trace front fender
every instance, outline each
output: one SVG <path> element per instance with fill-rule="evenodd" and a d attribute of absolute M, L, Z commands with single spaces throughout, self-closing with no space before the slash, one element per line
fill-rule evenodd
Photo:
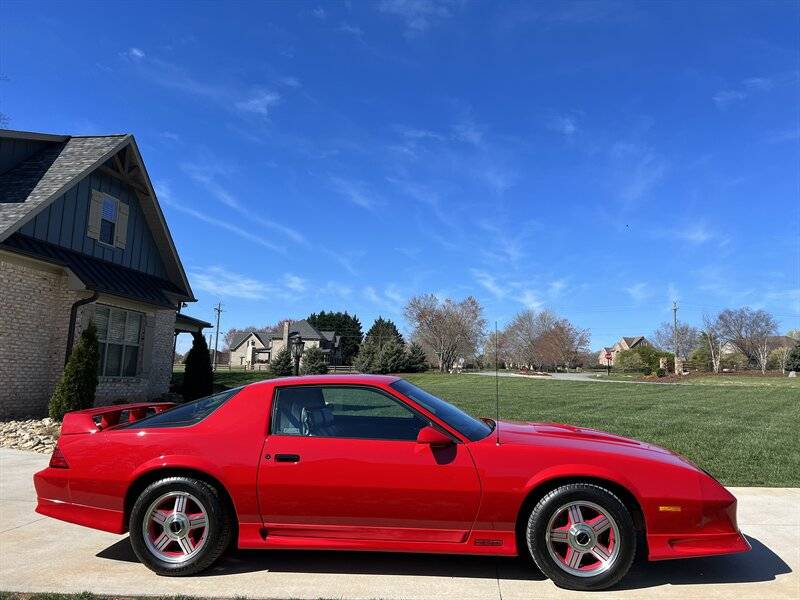
<path fill-rule="evenodd" d="M 567 478 L 575 479 L 590 478 L 606 480 L 623 487 L 628 491 L 639 501 L 640 492 L 637 486 L 632 481 L 617 470 L 607 468 L 600 465 L 584 463 L 563 463 L 548 467 L 534 474 L 527 482 L 524 489 L 525 498 L 536 488 L 550 481 Z"/>

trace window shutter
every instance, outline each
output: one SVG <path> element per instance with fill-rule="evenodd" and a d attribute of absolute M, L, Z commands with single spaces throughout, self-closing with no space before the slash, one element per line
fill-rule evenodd
<path fill-rule="evenodd" d="M 128 225 L 129 207 L 128 205 L 122 202 L 118 202 L 118 207 L 117 222 L 115 228 L 115 240 L 114 245 L 119 248 L 124 250 L 126 246 Z"/>
<path fill-rule="evenodd" d="M 86 235 L 90 238 L 97 240 L 100 238 L 100 228 L 102 212 L 102 193 L 93 189 L 90 201 L 87 229 Z"/>

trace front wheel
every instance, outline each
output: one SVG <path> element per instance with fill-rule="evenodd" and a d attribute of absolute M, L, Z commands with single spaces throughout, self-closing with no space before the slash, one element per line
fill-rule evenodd
<path fill-rule="evenodd" d="M 578 483 L 561 486 L 545 495 L 532 510 L 527 526 L 526 536 L 529 551 L 538 568 L 559 587 L 581 591 L 605 589 L 617 583 L 627 572 L 634 558 L 636 549 L 636 534 L 630 513 L 616 495 L 604 488 L 592 484 Z"/>
<path fill-rule="evenodd" d="M 217 489 L 206 482 L 189 477 L 170 477 L 152 483 L 144 490 L 136 501 L 131 512 L 129 526 L 131 543 L 134 551 L 141 562 L 159 575 L 178 576 L 195 574 L 207 568 L 216 561 L 231 541 L 231 519 Z"/>

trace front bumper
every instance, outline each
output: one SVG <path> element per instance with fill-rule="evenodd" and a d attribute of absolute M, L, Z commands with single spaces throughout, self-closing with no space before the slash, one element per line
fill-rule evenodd
<path fill-rule="evenodd" d="M 647 534 L 649 557 L 651 561 L 731 554 L 750 551 L 751 545 L 737 527 L 737 500 L 728 490 L 707 473 L 698 471 L 700 500 L 686 502 L 688 520 L 683 520 L 680 527 L 675 527 L 675 532 L 661 530 Z"/>

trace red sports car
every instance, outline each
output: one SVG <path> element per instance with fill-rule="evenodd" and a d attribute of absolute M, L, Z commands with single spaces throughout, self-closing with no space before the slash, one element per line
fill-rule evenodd
<path fill-rule="evenodd" d="M 129 532 L 133 549 L 144 564 L 161 575 L 189 575 L 207 568 L 234 542 L 239 548 L 326 549 L 527 556 L 560 587 L 584 590 L 604 589 L 621 580 L 639 550 L 654 560 L 744 552 L 750 548 L 736 524 L 736 499 L 710 475 L 673 451 L 609 433 L 567 425 L 477 419 L 402 379 L 388 376 L 336 376 L 275 379 L 249 385 L 185 404 L 134 404 L 97 408 L 67 414 L 49 466 L 34 476 L 40 514 L 115 533 Z"/>

